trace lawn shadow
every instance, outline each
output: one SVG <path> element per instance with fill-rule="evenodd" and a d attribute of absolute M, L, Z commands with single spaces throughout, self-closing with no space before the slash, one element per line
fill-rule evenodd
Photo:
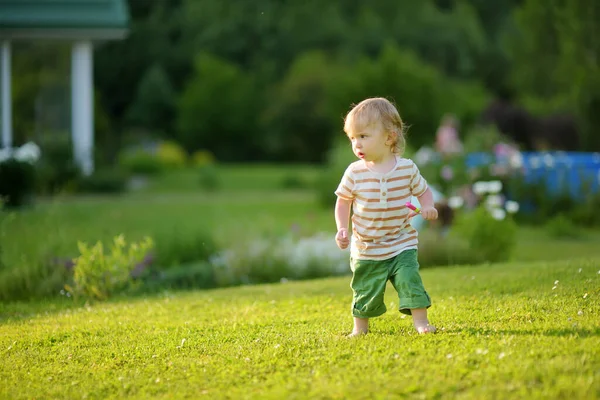
<path fill-rule="evenodd" d="M 598 328 L 589 329 L 581 328 L 569 328 L 547 329 L 498 329 L 500 330 L 484 328 L 468 328 L 460 330 L 446 330 L 445 332 L 457 333 L 462 332 L 473 336 L 480 335 L 488 335 L 492 336 L 503 335 L 541 336 L 560 337 L 576 336 L 583 337 L 600 336 L 600 327 Z"/>

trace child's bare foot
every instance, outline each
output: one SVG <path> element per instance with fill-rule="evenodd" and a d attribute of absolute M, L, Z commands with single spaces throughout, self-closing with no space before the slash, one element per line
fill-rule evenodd
<path fill-rule="evenodd" d="M 351 334 L 347 335 L 347 338 L 353 338 L 363 336 L 367 334 L 368 332 L 369 331 L 364 331 L 360 330 L 358 331 L 353 331 Z"/>
<path fill-rule="evenodd" d="M 414 325 L 418 333 L 421 334 L 434 333 L 437 331 L 436 330 L 435 326 L 428 324 L 430 323 L 426 320 L 424 321 L 414 321 Z"/>

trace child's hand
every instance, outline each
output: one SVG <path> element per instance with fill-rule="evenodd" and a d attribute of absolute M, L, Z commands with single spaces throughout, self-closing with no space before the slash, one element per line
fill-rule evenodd
<path fill-rule="evenodd" d="M 335 239 L 338 246 L 342 250 L 347 248 L 349 244 L 349 241 L 347 229 L 343 228 L 341 228 L 337 233 Z"/>
<path fill-rule="evenodd" d="M 420 213 L 422 217 L 426 220 L 434 220 L 438 218 L 438 212 L 436 208 L 434 207 L 423 207 Z"/>

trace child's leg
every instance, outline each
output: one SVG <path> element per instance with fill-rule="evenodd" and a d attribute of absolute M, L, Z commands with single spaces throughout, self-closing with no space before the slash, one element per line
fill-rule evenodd
<path fill-rule="evenodd" d="M 348 336 L 352 337 L 362 335 L 368 333 L 369 322 L 369 318 L 362 318 L 354 317 L 354 327 L 352 333 Z"/>
<path fill-rule="evenodd" d="M 400 312 L 413 316 L 414 325 L 419 333 L 430 333 L 435 332 L 435 327 L 429 324 L 427 316 L 427 308 L 431 305 L 431 301 L 424 287 L 419 272 L 419 267 L 416 250 L 407 250 L 397 255 L 390 280 L 398 293 L 399 299 L 399 308 Z"/>
<path fill-rule="evenodd" d="M 429 333 L 433 333 L 437 330 L 434 326 L 429 323 L 427 315 L 427 308 L 421 308 L 419 309 L 412 309 L 411 311 L 413 319 L 413 323 L 416 329 L 420 334 Z"/>

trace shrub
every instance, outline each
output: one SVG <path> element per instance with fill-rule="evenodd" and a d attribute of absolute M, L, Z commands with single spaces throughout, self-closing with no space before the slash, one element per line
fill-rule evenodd
<path fill-rule="evenodd" d="M 38 187 L 40 192 L 47 194 L 54 194 L 65 191 L 69 191 L 73 189 L 75 183 L 80 176 L 81 172 L 74 159 L 71 141 L 68 134 L 61 134 L 59 135 L 48 135 L 40 144 L 42 155 L 37 165 L 38 177 Z"/>
<path fill-rule="evenodd" d="M 201 231 L 184 231 L 174 228 L 169 231 L 162 231 L 154 236 L 156 244 L 156 265 L 160 268 L 170 268 L 181 264 L 185 264 L 195 262 L 206 261 L 214 254 L 218 251 L 213 238 Z"/>
<path fill-rule="evenodd" d="M 349 252 L 339 250 L 330 234 L 322 233 L 311 237 L 299 238 L 288 236 L 276 239 L 270 238 L 259 239 L 251 242 L 241 243 L 214 256 L 211 260 L 214 270 L 216 282 L 221 286 L 252 283 L 275 282 L 284 279 L 306 279 L 349 273 Z"/>
<path fill-rule="evenodd" d="M 187 154 L 185 150 L 180 145 L 175 142 L 169 141 L 164 141 L 159 144 L 157 148 L 156 155 L 159 161 L 163 168 L 170 169 L 182 168 L 186 165 L 187 161 Z"/>
<path fill-rule="evenodd" d="M 455 238 L 465 240 L 469 250 L 473 252 L 477 262 L 496 262 L 505 261 L 509 259 L 516 243 L 517 226 L 511 217 L 500 219 L 495 218 L 491 212 L 483 205 L 471 212 L 459 214 L 450 230 L 450 235 Z"/>
<path fill-rule="evenodd" d="M 546 231 L 550 237 L 557 238 L 577 238 L 581 236 L 581 232 L 579 228 L 567 217 L 563 214 L 559 214 L 546 222 L 545 227 Z"/>
<path fill-rule="evenodd" d="M 134 174 L 147 175 L 155 175 L 159 173 L 164 169 L 159 159 L 152 153 L 143 149 L 134 150 L 123 152 L 119 157 L 119 165 L 127 171 Z"/>
<path fill-rule="evenodd" d="M 204 166 L 213 164 L 216 162 L 216 158 L 214 156 L 210 151 L 206 150 L 198 150 L 193 153 L 192 158 L 192 162 L 195 167 L 204 167 Z"/>
<path fill-rule="evenodd" d="M 441 237 L 439 233 L 429 229 L 419 233 L 419 249 L 418 253 L 419 263 L 422 268 L 437 266 L 476 264 L 480 259 L 479 254 L 471 249 L 468 243 L 465 239 L 455 236 L 447 236 Z"/>
<path fill-rule="evenodd" d="M 212 265 L 207 261 L 195 263 L 180 265 L 169 269 L 160 271 L 144 281 L 143 287 L 139 288 L 144 292 L 149 292 L 167 289 L 206 289 L 213 288 L 217 286 Z"/>
<path fill-rule="evenodd" d="M 34 166 L 29 162 L 16 159 L 12 157 L 0 162 L 0 195 L 3 199 L 1 204 L 7 208 L 18 208 L 30 203 L 34 195 L 36 182 L 36 171 Z"/>
<path fill-rule="evenodd" d="M 352 152 L 349 142 L 342 136 L 340 139 L 336 140 L 334 145 L 329 151 L 326 165 L 316 181 L 316 189 L 319 203 L 324 207 L 331 207 L 335 204 L 336 198 L 334 193 L 340 182 L 344 172 L 349 165 L 357 159 Z"/>
<path fill-rule="evenodd" d="M 107 193 L 105 194 L 120 193 L 125 191 L 127 182 L 127 174 L 121 170 L 114 168 L 110 169 L 101 169 L 88 176 L 84 176 L 79 179 L 77 187 L 80 192 L 87 193 Z"/>
<path fill-rule="evenodd" d="M 74 261 L 73 285 L 65 285 L 65 289 L 73 295 L 91 299 L 103 300 L 113 294 L 130 286 L 133 282 L 131 273 L 137 265 L 143 261 L 147 253 L 154 246 L 152 241 L 149 237 L 138 243 L 131 243 L 128 247 L 122 234 L 115 237 L 109 253 L 105 253 L 103 244 L 99 240 L 91 249 L 85 242 L 77 242 L 80 254 Z"/>

